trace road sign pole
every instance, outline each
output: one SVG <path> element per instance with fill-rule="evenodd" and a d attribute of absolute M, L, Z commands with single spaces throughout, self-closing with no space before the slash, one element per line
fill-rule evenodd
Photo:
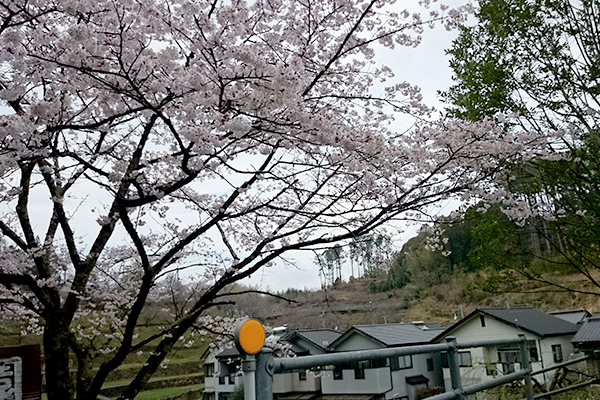
<path fill-rule="evenodd" d="M 273 385 L 274 363 L 274 359 L 272 355 L 272 349 L 265 347 L 256 355 L 257 362 L 256 367 L 256 400 L 273 400 Z"/>
<path fill-rule="evenodd" d="M 256 357 L 252 354 L 246 354 L 242 362 L 242 369 L 244 376 L 244 400 L 256 400 L 256 380 L 255 376 L 256 366 Z"/>

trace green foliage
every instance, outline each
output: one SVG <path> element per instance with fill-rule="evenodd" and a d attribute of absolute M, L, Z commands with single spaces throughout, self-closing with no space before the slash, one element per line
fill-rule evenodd
<path fill-rule="evenodd" d="M 501 211 L 501 207 L 496 203 L 484 212 L 480 212 L 476 206 L 471 208 L 466 212 L 464 220 L 468 222 L 472 239 L 471 247 L 468 252 L 468 257 L 475 269 L 484 269 L 489 267 L 502 268 L 508 266 L 527 265 L 529 261 L 527 247 L 521 241 L 523 231 Z"/>
<path fill-rule="evenodd" d="M 409 284 L 418 287 L 424 287 L 445 282 L 452 273 L 452 269 L 448 258 L 443 255 L 439 252 L 434 250 L 428 245 L 433 233 L 428 227 L 420 231 L 418 235 L 410 239 L 405 243 L 400 252 L 395 254 L 387 270 L 376 273 L 372 273 L 368 276 L 373 279 L 369 287 L 371 292 L 382 292 L 405 287 Z"/>
<path fill-rule="evenodd" d="M 467 257 L 473 265 L 467 267 L 478 269 L 486 266 L 515 268 L 534 279 L 545 269 L 578 270 L 595 283 L 590 270 L 600 268 L 600 129 L 600 101 L 600 43 L 599 26 L 600 4 L 595 0 L 481 0 L 475 24 L 461 27 L 458 37 L 447 52 L 451 57 L 450 64 L 454 71 L 454 85 L 442 94 L 449 116 L 473 120 L 494 117 L 499 113 L 513 113 L 518 116 L 504 127 L 511 130 L 513 126 L 533 132 L 562 129 L 561 144 L 555 148 L 558 157 L 551 159 L 537 159 L 522 165 L 507 165 L 502 177 L 505 187 L 515 198 L 528 204 L 541 216 L 523 220 L 524 228 L 517 228 L 494 210 L 495 220 L 468 215 L 464 219 L 479 218 L 476 228 L 471 229 L 471 249 Z"/>
<path fill-rule="evenodd" d="M 315 257 L 315 263 L 319 268 L 319 274 L 322 280 L 322 286 L 333 285 L 341 276 L 341 269 L 346 256 L 343 248 L 338 244 L 333 247 L 325 250 L 319 254 L 318 252 Z"/>
<path fill-rule="evenodd" d="M 571 2 L 564 0 L 481 0 L 476 25 L 461 27 L 459 36 L 449 51 L 456 84 L 443 94 L 451 115 L 473 120 L 493 115 L 497 112 L 514 112 L 530 120 L 544 121 L 551 127 L 559 120 L 584 123 L 589 127 L 589 119 L 584 115 L 590 96 L 600 93 L 598 60 L 600 56 L 598 49 L 597 20 L 598 4 L 593 0 L 582 0 Z"/>
<path fill-rule="evenodd" d="M 448 261 L 453 272 L 457 270 L 464 271 L 470 271 L 474 269 L 474 265 L 469 256 L 472 246 L 473 237 L 472 232 L 473 224 L 468 218 L 464 218 L 457 221 L 449 221 L 441 223 L 441 229 L 446 240 L 445 246 Z"/>
<path fill-rule="evenodd" d="M 410 271 L 412 283 L 421 286 L 428 286 L 434 284 L 439 284 L 447 281 L 452 272 L 452 267 L 448 259 L 440 252 L 432 249 L 430 241 L 434 233 L 426 229 L 420 232 L 417 236 L 411 239 L 403 246 L 402 251 L 406 260 L 408 270 Z"/>
<path fill-rule="evenodd" d="M 515 279 L 514 271 L 518 270 L 534 278 L 548 271 L 574 272 L 572 268 L 566 268 L 561 254 L 548 245 L 541 246 L 540 242 L 546 242 L 540 236 L 537 225 L 543 226 L 545 220 L 533 219 L 521 227 L 503 213 L 501 205 L 496 204 L 486 207 L 480 204 L 466 210 L 464 214 L 452 219 L 447 218 L 431 227 L 425 228 L 416 236 L 410 239 L 394 257 L 387 271 L 371 272 L 369 288 L 372 293 L 404 288 L 406 292 L 410 285 L 412 294 L 417 295 L 421 289 L 448 282 L 453 275 L 479 271 L 486 271 L 476 283 L 477 288 L 488 292 L 497 292 L 511 286 Z"/>
<path fill-rule="evenodd" d="M 319 273 L 321 277 L 322 286 L 337 285 L 341 284 L 342 280 L 341 271 L 343 263 L 349 260 L 352 265 L 352 274 L 354 278 L 362 276 L 379 281 L 385 276 L 390 264 L 390 254 L 392 254 L 392 241 L 390 236 L 385 233 L 379 232 L 373 232 L 355 238 L 348 243 L 348 250 L 346 250 L 339 245 L 326 249 L 315 255 L 315 264 L 319 266 Z M 372 283 L 371 292 L 386 291 L 394 287 L 384 282 Z"/>
<path fill-rule="evenodd" d="M 349 246 L 349 254 L 351 262 L 357 266 L 357 273 L 362 267 L 364 276 L 378 269 L 385 269 L 389 260 L 389 255 L 392 248 L 391 239 L 388 234 L 377 232 L 373 232 L 354 239 Z"/>
<path fill-rule="evenodd" d="M 454 43 L 453 47 L 446 52 L 452 56 L 450 64 L 454 71 L 454 79 L 460 81 L 462 85 L 454 85 L 446 92 L 441 93 L 442 99 L 446 102 L 451 104 L 448 108 L 450 115 L 461 118 L 474 121 L 493 116 L 498 112 L 503 112 L 513 108 L 519 108 L 511 98 L 514 87 L 510 80 L 510 73 L 511 67 L 507 61 L 501 59 L 501 53 L 493 50 L 502 44 L 483 43 L 482 33 L 475 28 L 466 27 L 462 26 L 460 30 L 460 34 Z"/>
<path fill-rule="evenodd" d="M 239 385 L 234 388 L 234 390 L 231 396 L 231 400 L 244 400 L 244 387 L 243 385 Z"/>

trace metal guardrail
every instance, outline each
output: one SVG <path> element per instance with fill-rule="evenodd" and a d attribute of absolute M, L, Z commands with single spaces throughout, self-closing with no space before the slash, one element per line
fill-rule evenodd
<path fill-rule="evenodd" d="M 527 400 L 534 400 L 527 342 L 524 334 L 519 334 L 517 338 L 509 340 L 489 340 L 458 343 L 454 337 L 447 337 L 447 342 L 438 344 L 369 350 L 365 350 L 288 358 L 276 358 L 272 356 L 272 351 L 266 347 L 256 355 L 255 379 L 256 379 L 255 392 L 246 399 L 273 400 L 273 373 L 307 369 L 322 366 L 343 364 L 358 361 L 379 359 L 397 356 L 441 352 L 448 352 L 448 359 L 450 371 L 452 390 L 429 398 L 433 400 L 463 399 L 465 396 L 519 379 L 525 379 L 525 392 Z M 522 370 L 463 388 L 461 380 L 458 353 L 459 349 L 507 344 L 519 344 L 522 363 Z"/>
<path fill-rule="evenodd" d="M 557 389 L 552 391 L 539 394 L 534 396 L 534 400 L 551 397 L 551 396 L 566 392 L 567 391 L 579 389 L 588 386 L 592 384 L 596 384 L 600 383 L 600 378 L 596 378 L 583 382 L 579 383 L 566 387 Z M 563 368 L 567 366 L 579 363 L 594 358 L 590 354 L 576 359 L 553 365 L 553 366 L 537 370 L 531 374 L 533 376 L 545 373 L 559 368 Z"/>

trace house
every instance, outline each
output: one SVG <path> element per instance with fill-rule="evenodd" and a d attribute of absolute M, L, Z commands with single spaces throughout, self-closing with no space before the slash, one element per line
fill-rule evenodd
<path fill-rule="evenodd" d="M 481 308 L 475 310 L 443 332 L 435 340 L 442 343 L 451 335 L 459 342 L 513 339 L 520 333 L 525 334 L 529 351 L 531 368 L 536 371 L 579 356 L 571 341 L 581 326 L 561 317 L 530 308 Z M 459 352 L 459 361 L 463 386 L 474 384 L 501 374 L 513 372 L 520 368 L 520 355 L 518 345 L 502 345 L 481 347 Z M 445 388 L 450 389 L 450 376 L 446 360 L 443 354 Z M 538 379 L 537 384 L 545 384 L 551 380 L 551 376 L 544 374 Z"/>
<path fill-rule="evenodd" d="M 293 353 L 297 356 L 320 354 L 322 354 L 326 352 L 329 345 L 339 338 L 343 334 L 337 331 L 328 329 L 322 329 L 318 330 L 290 330 L 281 335 L 279 341 L 285 344 L 289 344 Z"/>
<path fill-rule="evenodd" d="M 363 399 L 383 400 L 387 399 L 408 400 L 416 399 L 419 392 L 442 386 L 443 378 L 441 367 L 441 358 L 439 353 L 409 355 L 377 360 L 365 361 L 336 366 L 321 378 L 321 386 L 322 394 L 328 398 L 332 395 L 361 395 Z M 425 325 L 419 326 L 412 324 L 387 324 L 385 325 L 365 325 L 352 327 L 329 346 L 328 350 L 334 352 L 342 352 L 430 344 L 441 330 L 430 329 Z"/>
<path fill-rule="evenodd" d="M 600 315 L 596 314 L 596 315 L 591 316 L 584 322 L 583 322 L 581 327 L 575 335 L 572 340 L 573 345 L 578 349 L 588 353 L 600 349 Z"/>
<path fill-rule="evenodd" d="M 279 343 L 289 346 L 289 348 L 295 356 L 301 356 L 321 354 L 326 352 L 328 346 L 341 336 L 340 332 L 327 329 L 321 329 L 319 330 L 291 330 L 283 334 L 279 339 Z M 276 394 L 278 399 L 283 399 L 287 397 L 298 398 L 298 395 L 302 395 L 317 394 L 321 393 L 321 376 L 304 371 L 298 371 L 275 374 L 273 381 L 273 393 Z"/>
<path fill-rule="evenodd" d="M 204 360 L 204 371 L 205 381 L 204 400 L 228 400 L 237 388 L 243 386 L 243 376 L 241 372 L 241 355 L 231 342 L 230 348 L 209 347 L 203 356 Z"/>
<path fill-rule="evenodd" d="M 231 342 L 223 348 L 212 347 L 203 355 L 205 380 L 204 400 L 229 400 L 237 389 L 243 387 L 243 376 L 241 372 L 241 355 Z M 277 336 L 279 344 L 296 356 L 312 355 L 325 353 L 327 346 L 339 337 L 341 333 L 330 329 L 313 330 L 288 330 L 282 327 L 275 329 L 274 336 Z M 320 376 L 302 371 L 275 374 L 273 382 L 273 392 L 279 399 L 287 396 L 316 395 L 321 392 L 321 385 Z M 273 350 L 277 355 L 278 350 Z"/>

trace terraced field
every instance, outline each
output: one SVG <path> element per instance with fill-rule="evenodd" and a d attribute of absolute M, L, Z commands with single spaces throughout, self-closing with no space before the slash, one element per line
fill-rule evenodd
<path fill-rule="evenodd" d="M 146 389 L 137 396 L 135 400 L 196 400 L 201 398 L 204 387 L 204 377 L 201 360 L 202 355 L 206 349 L 207 343 L 200 342 L 190 347 L 184 347 L 178 348 L 169 356 L 170 360 L 164 367 L 159 369 L 148 383 Z M 111 373 L 100 393 L 108 398 L 116 398 L 134 377 L 144 360 L 142 356 L 132 355 L 130 362 L 122 366 Z M 28 344 L 42 344 L 42 337 L 30 336 L 22 337 L 18 332 L 17 327 L 0 326 L 0 347 L 18 346 Z M 48 399 L 44 393 L 42 400 Z"/>

